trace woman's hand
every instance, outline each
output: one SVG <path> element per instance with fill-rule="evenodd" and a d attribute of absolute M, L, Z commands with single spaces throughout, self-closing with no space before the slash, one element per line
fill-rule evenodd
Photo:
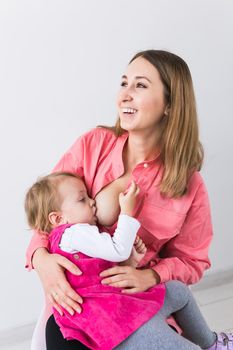
<path fill-rule="evenodd" d="M 67 282 L 64 270 L 68 270 L 72 273 L 76 275 L 81 275 L 81 271 L 70 261 L 64 257 L 60 255 L 56 254 L 51 254 L 44 248 L 40 248 L 36 250 L 33 256 L 33 265 L 36 270 L 37 271 L 43 286 L 46 295 L 49 301 L 54 308 L 62 315 L 63 313 L 62 308 L 66 309 L 72 316 L 76 310 L 79 314 L 82 310 L 79 304 L 83 303 L 82 302 L 82 298 L 73 290 L 68 282 Z"/>
<path fill-rule="evenodd" d="M 154 270 L 150 269 L 140 270 L 133 267 L 127 266 L 116 266 L 101 272 L 100 276 L 105 278 L 101 282 L 102 284 L 107 285 L 114 287 L 122 288 L 122 293 L 128 294 L 132 294 L 137 292 L 141 292 L 145 291 L 160 282 L 160 279 L 158 275 Z"/>

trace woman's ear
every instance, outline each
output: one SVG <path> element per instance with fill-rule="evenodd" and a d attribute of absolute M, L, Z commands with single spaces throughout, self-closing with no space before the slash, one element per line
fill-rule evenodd
<path fill-rule="evenodd" d="M 166 116 L 168 116 L 170 112 L 170 107 L 168 104 L 165 109 L 164 114 Z"/>
<path fill-rule="evenodd" d="M 54 227 L 58 226 L 59 225 L 64 223 L 63 217 L 60 212 L 51 212 L 48 217 L 50 224 Z"/>

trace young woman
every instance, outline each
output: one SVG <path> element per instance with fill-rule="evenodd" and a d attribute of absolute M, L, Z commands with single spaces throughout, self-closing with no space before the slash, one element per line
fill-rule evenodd
<path fill-rule="evenodd" d="M 139 235 L 147 245 L 147 252 L 140 264 L 140 268 L 117 266 L 102 272 L 102 283 L 118 288 L 125 288 L 124 292 L 130 294 L 144 291 L 161 282 L 176 280 L 189 284 L 197 282 L 202 276 L 205 269 L 209 268 L 208 250 L 212 237 L 212 229 L 208 196 L 200 173 L 203 157 L 203 151 L 199 140 L 195 100 L 191 76 L 187 64 L 179 57 L 169 52 L 154 50 L 149 50 L 138 53 L 130 62 L 123 76 L 120 90 L 117 98 L 118 120 L 114 128 L 99 127 L 80 137 L 61 159 L 53 171 L 72 171 L 83 177 L 91 197 L 95 198 L 99 225 L 107 228 L 110 233 L 114 231 L 119 211 L 118 195 L 133 179 L 140 186 L 140 192 L 134 214 L 141 224 Z M 81 310 L 81 299 L 68 284 L 64 275 L 64 268 L 73 273 L 81 273 L 73 264 L 60 256 L 49 254 L 47 250 L 49 240 L 35 233 L 27 252 L 28 268 L 34 267 L 37 271 L 44 287 L 47 298 L 52 306 L 62 313 L 62 307 L 71 313 Z"/>

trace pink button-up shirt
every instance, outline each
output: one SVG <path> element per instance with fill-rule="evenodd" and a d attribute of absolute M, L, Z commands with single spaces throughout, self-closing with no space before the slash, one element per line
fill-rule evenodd
<path fill-rule="evenodd" d="M 180 198 L 174 199 L 162 197 L 159 190 L 159 184 L 162 176 L 163 168 L 159 156 L 156 159 L 137 164 L 132 173 L 129 184 L 133 178 L 140 187 L 140 191 L 135 209 L 134 216 L 141 222 L 141 227 L 138 233 L 147 246 L 147 253 L 139 265 L 143 268 L 152 268 L 159 274 L 162 283 L 173 279 L 182 281 L 187 284 L 196 283 L 201 277 L 204 270 L 210 267 L 210 262 L 208 256 L 208 250 L 212 237 L 212 230 L 210 210 L 207 192 L 202 178 L 198 171 L 194 173 L 189 181 L 187 193 Z M 118 138 L 110 131 L 103 128 L 96 128 L 80 137 L 64 155 L 54 169 L 54 171 L 65 171 L 74 172 L 83 177 L 90 195 L 94 198 L 101 189 L 124 174 L 124 165 L 122 159 L 122 151 L 128 136 L 127 132 Z M 35 233 L 27 250 L 27 267 L 32 269 L 31 259 L 35 250 L 40 247 L 48 248 L 48 240 L 46 236 Z M 113 233 L 116 223 L 109 231 Z"/>

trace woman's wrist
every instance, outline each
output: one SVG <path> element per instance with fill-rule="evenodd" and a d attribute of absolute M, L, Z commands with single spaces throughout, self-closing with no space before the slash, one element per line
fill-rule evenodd
<path fill-rule="evenodd" d="M 154 282 L 154 285 L 156 285 L 160 283 L 161 281 L 160 277 L 156 271 L 152 269 L 149 269 L 150 272 L 152 277 L 151 277 Z"/>

